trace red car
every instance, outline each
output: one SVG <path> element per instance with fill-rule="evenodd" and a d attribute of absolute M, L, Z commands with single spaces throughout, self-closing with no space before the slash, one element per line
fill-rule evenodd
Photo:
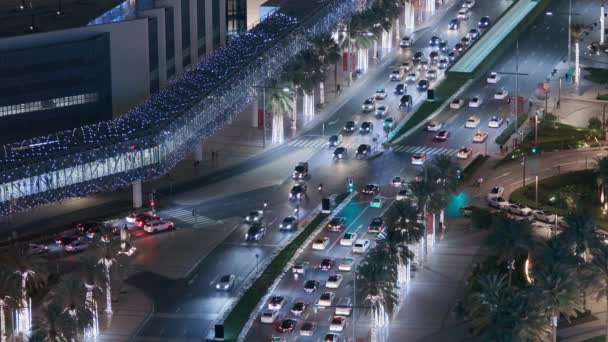
<path fill-rule="evenodd" d="M 296 326 L 297 321 L 293 319 L 284 319 L 281 323 L 277 324 L 276 329 L 277 331 L 282 333 L 285 332 L 289 333 L 293 332 Z"/>
<path fill-rule="evenodd" d="M 338 232 L 342 231 L 346 223 L 346 219 L 339 217 L 335 217 L 328 223 L 327 227 L 329 231 Z"/>
<path fill-rule="evenodd" d="M 443 130 L 441 131 L 440 131 L 435 135 L 433 140 L 443 142 L 447 140 L 449 136 L 449 134 L 447 131 Z"/>

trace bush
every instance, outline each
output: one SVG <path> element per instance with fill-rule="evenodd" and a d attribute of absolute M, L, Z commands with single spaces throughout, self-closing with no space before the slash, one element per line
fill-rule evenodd
<path fill-rule="evenodd" d="M 518 116 L 517 122 L 518 126 L 516 127 L 514 122 L 509 125 L 495 140 L 495 142 L 499 145 L 503 145 L 508 141 L 511 136 L 525 121 L 528 118 L 527 113 L 523 113 Z"/>
<path fill-rule="evenodd" d="M 588 120 L 588 127 L 589 129 L 600 130 L 602 129 L 602 123 L 600 119 L 596 117 L 593 117 Z"/>
<path fill-rule="evenodd" d="M 491 226 L 492 222 L 492 214 L 490 210 L 491 209 L 474 207 L 473 206 L 471 214 L 471 224 L 473 228 L 478 229 L 487 229 Z"/>

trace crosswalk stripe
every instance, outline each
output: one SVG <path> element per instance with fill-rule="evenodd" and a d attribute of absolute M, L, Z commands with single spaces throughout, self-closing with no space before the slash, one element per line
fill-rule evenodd
<path fill-rule="evenodd" d="M 162 210 L 158 213 L 162 216 L 165 216 L 192 225 L 196 224 L 201 225 L 217 222 L 209 217 L 198 215 L 196 217 L 192 215 L 192 210 L 188 210 L 181 208 L 174 208 L 172 209 Z"/>

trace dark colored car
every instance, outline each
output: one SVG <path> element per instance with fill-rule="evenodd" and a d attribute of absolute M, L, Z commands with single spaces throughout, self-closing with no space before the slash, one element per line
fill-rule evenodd
<path fill-rule="evenodd" d="M 458 43 L 454 46 L 453 50 L 455 53 L 460 54 L 463 52 L 465 47 L 464 46 L 462 43 Z"/>
<path fill-rule="evenodd" d="M 323 259 L 319 266 L 320 269 L 326 271 L 327 271 L 331 270 L 334 264 L 335 260 L 330 258 L 327 258 Z"/>
<path fill-rule="evenodd" d="M 368 184 L 363 188 L 362 193 L 368 195 L 376 195 L 379 191 L 379 186 L 375 184 Z"/>
<path fill-rule="evenodd" d="M 265 235 L 266 229 L 261 223 L 256 222 L 251 225 L 246 235 L 246 240 L 249 241 L 258 241 Z"/>
<path fill-rule="evenodd" d="M 63 235 L 55 238 L 54 240 L 56 244 L 65 246 L 66 245 L 70 244 L 75 241 L 79 240 L 79 237 L 70 235 Z"/>
<path fill-rule="evenodd" d="M 486 16 L 484 16 L 479 20 L 478 25 L 479 28 L 488 28 L 491 24 L 490 18 Z"/>
<path fill-rule="evenodd" d="M 402 108 L 410 108 L 412 105 L 413 101 L 411 96 L 409 95 L 403 95 L 400 100 L 400 104 L 399 107 Z"/>
<path fill-rule="evenodd" d="M 307 280 L 304 284 L 304 290 L 309 293 L 315 292 L 318 288 L 320 283 L 316 280 Z"/>
<path fill-rule="evenodd" d="M 458 30 L 460 27 L 460 21 L 457 19 L 451 19 L 448 25 L 448 29 L 451 30 Z"/>
<path fill-rule="evenodd" d="M 351 133 L 355 131 L 357 127 L 355 126 L 357 126 L 355 122 L 356 121 L 347 121 L 344 127 L 344 132 Z"/>
<path fill-rule="evenodd" d="M 431 47 L 438 46 L 441 41 L 440 37 L 436 36 L 432 36 L 430 40 L 429 39 L 429 44 Z"/>
<path fill-rule="evenodd" d="M 398 95 L 404 94 L 406 92 L 406 88 L 405 84 L 401 83 L 398 83 L 395 88 L 394 93 Z"/>
<path fill-rule="evenodd" d="M 296 326 L 297 321 L 293 319 L 284 319 L 281 323 L 277 325 L 276 330 L 279 332 L 285 332 L 289 333 L 293 332 Z"/>
<path fill-rule="evenodd" d="M 327 227 L 329 231 L 338 232 L 342 231 L 345 227 L 346 223 L 346 219 L 341 217 L 335 217 L 328 223 Z"/>
<path fill-rule="evenodd" d="M 469 31 L 468 36 L 470 39 L 475 40 L 480 36 L 480 31 L 478 29 L 474 28 Z"/>
<path fill-rule="evenodd" d="M 347 154 L 347 151 L 345 147 L 339 147 L 335 149 L 333 155 L 333 159 L 341 159 L 346 158 Z"/>
<path fill-rule="evenodd" d="M 441 52 L 446 52 L 448 48 L 448 41 L 446 40 L 444 40 L 439 43 L 438 47 Z"/>
<path fill-rule="evenodd" d="M 357 149 L 356 156 L 359 157 L 367 157 L 370 153 L 371 155 L 371 146 L 367 144 L 360 144 Z"/>
<path fill-rule="evenodd" d="M 437 51 L 432 51 L 429 55 L 429 59 L 431 63 L 434 63 L 438 61 L 439 57 L 439 52 Z"/>
<path fill-rule="evenodd" d="M 434 136 L 433 140 L 436 141 L 443 142 L 447 140 L 449 136 L 449 132 L 444 130 L 441 131 L 440 131 Z"/>
<path fill-rule="evenodd" d="M 416 62 L 420 62 L 424 57 L 424 53 L 420 51 L 419 51 L 415 53 L 413 57 L 413 61 Z"/>
<path fill-rule="evenodd" d="M 460 42 L 465 46 L 467 46 L 471 43 L 471 39 L 470 38 L 465 36 L 466 37 L 462 37 Z"/>
<path fill-rule="evenodd" d="M 289 194 L 289 199 L 301 199 L 305 197 L 306 195 L 307 187 L 306 183 L 301 183 L 293 186 Z"/>
<path fill-rule="evenodd" d="M 457 53 L 453 51 L 452 51 L 447 54 L 447 55 L 449 62 L 453 62 L 457 57 Z"/>
<path fill-rule="evenodd" d="M 285 217 L 279 226 L 279 229 L 285 231 L 297 230 L 298 226 L 297 218 L 293 216 L 288 216 L 290 217 Z"/>
<path fill-rule="evenodd" d="M 373 123 L 369 121 L 366 121 L 361 124 L 360 131 L 361 134 L 365 134 L 370 133 L 373 129 Z"/>
<path fill-rule="evenodd" d="M 371 233 L 379 233 L 383 231 L 384 229 L 383 219 L 380 217 L 375 217 L 371 222 L 368 227 L 368 232 Z"/>
<path fill-rule="evenodd" d="M 420 80 L 417 85 L 417 89 L 420 91 L 426 91 L 428 89 L 429 83 L 427 80 Z"/>

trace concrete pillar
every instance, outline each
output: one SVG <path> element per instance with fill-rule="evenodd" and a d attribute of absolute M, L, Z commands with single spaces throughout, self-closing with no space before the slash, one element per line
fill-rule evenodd
<path fill-rule="evenodd" d="M 137 180 L 132 183 L 133 201 L 133 207 L 136 208 L 141 208 L 143 205 L 142 180 Z"/>
<path fill-rule="evenodd" d="M 259 102 L 257 98 L 252 102 L 251 107 L 252 107 L 251 118 L 251 127 L 257 128 L 258 126 L 259 105 Z"/>
<path fill-rule="evenodd" d="M 199 141 L 196 144 L 194 152 L 194 160 L 197 161 L 203 161 L 203 143 Z"/>

